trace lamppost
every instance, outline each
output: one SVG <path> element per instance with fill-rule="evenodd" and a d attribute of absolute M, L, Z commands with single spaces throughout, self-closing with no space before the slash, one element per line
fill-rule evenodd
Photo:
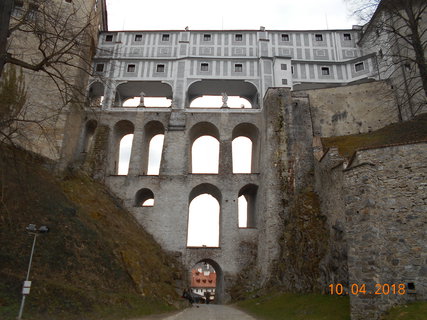
<path fill-rule="evenodd" d="M 22 319 L 22 315 L 24 307 L 25 301 L 26 296 L 30 293 L 31 281 L 29 281 L 29 277 L 32 263 L 33 256 L 35 249 L 36 240 L 38 235 L 43 233 L 47 233 L 50 229 L 46 226 L 42 226 L 38 228 L 35 224 L 30 224 L 26 227 L 26 231 L 30 234 L 34 234 L 34 238 L 30 257 L 29 264 L 26 277 L 22 291 L 22 299 L 20 308 L 19 313 L 17 318 L 18 320 Z"/>

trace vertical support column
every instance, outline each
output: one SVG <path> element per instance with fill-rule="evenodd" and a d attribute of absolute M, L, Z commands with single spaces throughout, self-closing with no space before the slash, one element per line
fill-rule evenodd
<path fill-rule="evenodd" d="M 117 140 L 116 133 L 114 127 L 113 128 L 113 129 L 109 131 L 108 136 L 108 149 L 106 162 L 107 162 L 106 174 L 109 175 L 117 175 L 118 171 L 119 149 L 119 144 L 120 142 L 118 138 Z"/>
<path fill-rule="evenodd" d="M 228 139 L 220 142 L 219 161 L 219 174 L 222 175 L 229 175 L 233 173 L 232 166 L 232 140 Z"/>
<path fill-rule="evenodd" d="M 180 109 L 184 109 L 185 107 L 186 95 L 186 80 L 185 82 L 187 72 L 186 71 L 186 61 L 178 61 L 177 64 L 177 70 L 175 86 L 173 94 L 173 104 L 174 102 L 173 108 Z"/>
<path fill-rule="evenodd" d="M 113 80 L 109 80 L 106 84 L 104 90 L 104 99 L 102 103 L 102 108 L 105 109 L 110 109 L 114 104 L 115 95 L 116 91 L 116 85 Z"/>
<path fill-rule="evenodd" d="M 184 130 L 168 130 L 165 134 L 164 146 L 163 155 L 163 159 L 160 170 L 160 175 L 171 175 L 169 176 L 186 175 L 188 172 L 188 141 L 186 141 L 186 135 Z"/>
<path fill-rule="evenodd" d="M 135 130 L 132 145 L 130 161 L 129 166 L 129 170 L 128 175 L 131 176 L 136 176 L 142 174 L 146 174 L 142 172 L 142 158 L 148 155 L 144 155 L 142 151 L 144 142 L 143 139 L 143 131 L 141 130 Z M 138 129 L 141 126 L 137 126 Z"/>
<path fill-rule="evenodd" d="M 160 175 L 186 175 L 188 172 L 188 138 L 186 132 L 186 115 L 183 109 L 171 109 L 171 113 L 169 119 L 168 128 L 165 134 L 163 153 L 163 159 L 160 170 Z"/>

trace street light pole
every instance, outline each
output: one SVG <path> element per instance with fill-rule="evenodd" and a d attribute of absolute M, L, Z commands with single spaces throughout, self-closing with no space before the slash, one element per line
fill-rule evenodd
<path fill-rule="evenodd" d="M 34 235 L 34 238 L 32 246 L 28 268 L 26 277 L 22 291 L 22 299 L 17 320 L 21 320 L 25 303 L 26 296 L 30 293 L 31 281 L 29 281 L 29 277 L 31 269 L 33 256 L 35 249 L 35 248 L 37 237 L 40 233 L 45 233 L 49 231 L 49 229 L 45 226 L 41 226 L 41 227 L 37 229 L 35 224 L 30 224 L 26 229 L 29 233 Z"/>

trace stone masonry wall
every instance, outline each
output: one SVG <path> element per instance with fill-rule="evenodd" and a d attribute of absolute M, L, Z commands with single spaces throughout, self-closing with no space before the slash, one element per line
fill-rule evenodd
<path fill-rule="evenodd" d="M 328 259 L 338 265 L 338 271 L 332 276 L 326 277 L 325 287 L 331 283 L 344 285 L 344 291 L 350 294 L 352 320 L 379 319 L 381 314 L 394 305 L 427 298 L 427 247 L 426 243 L 427 205 L 426 191 L 427 186 L 426 143 L 419 143 L 358 151 L 355 158 L 349 167 L 343 170 L 336 150 L 330 150 L 316 167 L 316 176 L 319 177 L 318 188 L 327 191 L 320 191 L 322 203 L 322 210 L 326 210 L 329 225 L 338 231 L 345 230 L 341 245 L 337 238 L 330 248 L 333 259 Z M 345 262 L 343 250 L 347 246 L 348 264 L 348 286 L 343 272 L 339 272 Z M 366 294 L 351 294 L 351 284 L 366 285 Z M 404 288 L 404 294 L 399 294 L 399 285 Z M 413 284 L 416 290 L 410 290 Z"/>
<path fill-rule="evenodd" d="M 384 81 L 377 81 L 361 84 L 344 86 L 326 89 L 308 90 L 304 91 L 309 97 L 314 135 L 325 137 L 364 133 L 379 129 L 387 125 L 398 121 L 398 110 L 395 102 L 394 93 L 388 84 Z"/>
<path fill-rule="evenodd" d="M 326 156 L 319 162 L 315 161 L 315 191 L 319 194 L 321 211 L 327 218 L 326 223 L 329 235 L 327 246 L 327 251 L 320 264 L 320 273 L 319 284 L 323 292 L 327 292 L 328 285 L 339 283 L 347 287 L 348 283 L 347 247 L 346 224 L 344 213 L 344 200 L 342 191 L 344 174 L 342 168 L 343 158 L 339 156 L 337 149 L 330 149 Z"/>

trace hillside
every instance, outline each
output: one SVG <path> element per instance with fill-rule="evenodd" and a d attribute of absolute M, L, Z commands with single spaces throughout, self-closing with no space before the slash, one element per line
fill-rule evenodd
<path fill-rule="evenodd" d="M 43 161 L 27 153 L 0 145 L 0 319 L 16 319 L 21 298 L 21 287 L 26 274 L 33 237 L 25 232 L 26 226 L 31 223 L 48 226 L 51 231 L 38 237 L 30 278 L 34 283 L 25 305 L 24 319 L 115 319 L 172 310 L 178 305 L 174 286 L 182 277 L 178 263 L 162 251 L 160 247 L 135 221 L 108 192 L 104 186 L 95 182 L 83 175 L 68 175 L 60 181 L 43 167 Z"/>

